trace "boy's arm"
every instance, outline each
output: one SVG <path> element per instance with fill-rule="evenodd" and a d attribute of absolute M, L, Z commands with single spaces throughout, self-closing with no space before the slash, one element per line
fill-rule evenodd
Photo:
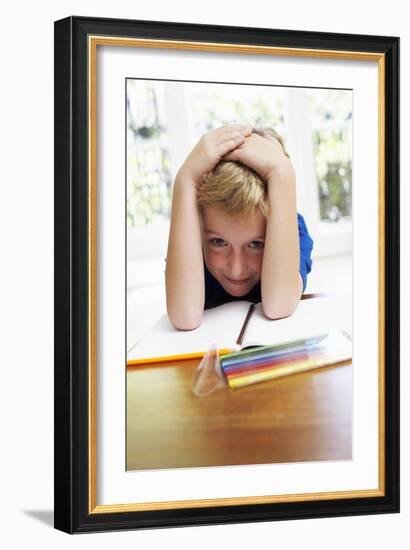
<path fill-rule="evenodd" d="M 296 186 L 294 169 L 278 141 L 252 134 L 241 146 L 224 157 L 225 160 L 235 160 L 243 163 L 256 171 L 267 182 L 270 212 L 267 220 L 263 260 L 261 274 L 261 293 L 263 310 L 266 316 L 273 319 L 289 316 L 296 308 L 303 290 L 303 282 L 299 270 L 300 255 L 296 203 Z"/>
<path fill-rule="evenodd" d="M 166 295 L 168 316 L 176 328 L 183 330 L 190 330 L 196 328 L 201 323 L 205 297 L 202 246 L 199 214 L 196 202 L 196 187 L 190 176 L 179 173 L 176 178 L 173 191 L 171 219 L 166 266 Z"/>
<path fill-rule="evenodd" d="M 303 291 L 303 281 L 299 271 L 300 255 L 296 203 L 296 186 L 294 168 L 285 156 L 282 163 L 278 164 L 276 168 L 271 174 L 267 182 L 268 188 L 268 198 L 270 211 L 267 223 L 261 278 L 261 286 L 262 304 L 265 315 L 272 319 L 281 318 L 291 315 L 296 308 Z"/>
<path fill-rule="evenodd" d="M 186 159 L 178 173 L 174 185 L 169 239 L 165 275 L 167 308 L 168 316 L 175 327 L 182 330 L 191 330 L 198 327 L 201 323 L 205 300 L 205 288 L 200 217 L 196 200 L 196 187 L 203 175 L 211 171 L 223 156 L 237 147 L 245 140 L 245 136 L 250 135 L 252 129 L 247 126 L 234 125 L 222 127 L 211 131 L 202 137 Z"/>

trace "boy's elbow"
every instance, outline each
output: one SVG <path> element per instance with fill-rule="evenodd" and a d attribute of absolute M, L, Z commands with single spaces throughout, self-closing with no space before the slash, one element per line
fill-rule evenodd
<path fill-rule="evenodd" d="M 199 304 L 193 304 L 194 299 L 187 303 L 181 304 L 181 300 L 170 299 L 173 297 L 167 294 L 166 305 L 167 314 L 170 321 L 176 330 L 189 331 L 197 328 L 202 324 L 203 310 L 203 305 Z"/>
<path fill-rule="evenodd" d="M 174 327 L 178 330 L 185 331 L 189 331 L 197 329 L 200 326 L 201 322 L 191 322 L 193 323 L 187 322 L 188 323 L 181 322 L 183 323 L 173 323 Z"/>
<path fill-rule="evenodd" d="M 291 316 L 296 310 L 300 302 L 301 296 L 303 292 L 303 282 L 299 273 L 298 276 L 298 282 L 290 289 L 285 289 L 278 294 L 278 292 L 275 296 L 271 296 L 268 298 L 265 294 L 265 301 L 262 297 L 262 309 L 264 314 L 268 319 L 277 320 Z"/>
<path fill-rule="evenodd" d="M 194 330 L 200 326 L 202 321 L 202 316 L 184 316 L 184 317 L 177 315 L 171 315 L 168 311 L 168 316 L 172 324 L 177 330 L 181 330 L 186 331 Z"/>
<path fill-rule="evenodd" d="M 264 314 L 268 319 L 273 320 L 277 320 L 285 318 L 290 316 L 290 315 L 294 312 L 286 309 L 280 310 L 282 309 L 275 309 L 263 308 Z"/>
<path fill-rule="evenodd" d="M 299 300 L 294 301 L 284 304 L 274 305 L 270 305 L 262 304 L 262 308 L 265 316 L 271 320 L 277 320 L 285 318 L 291 316 L 295 311 L 299 302 Z"/>

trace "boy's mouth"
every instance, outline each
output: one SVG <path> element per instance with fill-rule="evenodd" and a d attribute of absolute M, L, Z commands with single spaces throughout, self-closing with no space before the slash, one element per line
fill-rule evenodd
<path fill-rule="evenodd" d="M 225 276 L 225 277 L 230 284 L 237 285 L 239 286 L 244 284 L 248 282 L 249 280 L 249 278 L 244 279 L 240 280 L 235 280 L 228 278 L 230 277 Z"/>

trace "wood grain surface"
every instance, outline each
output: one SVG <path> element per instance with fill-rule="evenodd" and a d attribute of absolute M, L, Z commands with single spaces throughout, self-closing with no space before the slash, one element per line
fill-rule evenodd
<path fill-rule="evenodd" d="M 127 370 L 127 469 L 131 470 L 293 462 L 339 460 L 352 459 L 352 364 L 324 368 L 234 390 L 223 387 L 204 397 L 196 397 L 192 391 L 192 382 L 199 360 L 177 362 L 134 367 Z"/>

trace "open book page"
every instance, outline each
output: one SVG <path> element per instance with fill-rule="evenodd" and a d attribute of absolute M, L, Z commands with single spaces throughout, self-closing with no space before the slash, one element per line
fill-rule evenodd
<path fill-rule="evenodd" d="M 340 292 L 328 296 L 313 298 L 301 301 L 293 315 L 283 319 L 269 321 L 263 313 L 261 304 L 257 305 L 247 328 L 241 348 L 256 345 L 267 345 L 294 340 L 329 332 L 331 329 L 344 330 L 351 333 L 352 321 L 352 295 L 348 292 Z"/>
<path fill-rule="evenodd" d="M 235 344 L 249 309 L 250 303 L 245 301 L 231 302 L 209 310 L 204 311 L 202 324 L 197 329 L 190 331 L 182 331 L 174 328 L 167 315 L 163 316 L 145 336 L 134 346 L 128 352 L 127 361 L 128 365 L 169 359 L 191 357 L 200 357 L 215 343 L 220 350 L 232 350 L 238 348 Z"/>

